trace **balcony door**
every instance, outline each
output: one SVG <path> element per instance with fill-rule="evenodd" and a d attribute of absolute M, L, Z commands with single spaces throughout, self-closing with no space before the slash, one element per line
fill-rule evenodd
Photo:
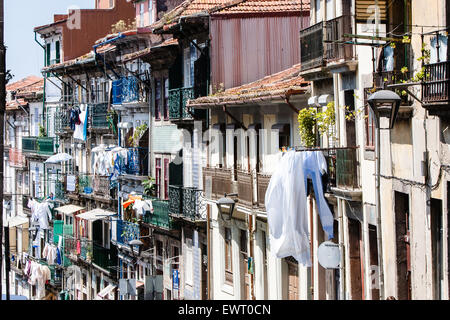
<path fill-rule="evenodd" d="M 410 221 L 409 208 L 409 197 L 407 194 L 399 192 L 395 192 L 395 223 L 396 233 L 397 277 L 397 290 L 398 300 L 409 300 L 412 298 L 411 291 L 411 271 L 410 244 L 409 240 L 410 232 L 409 219 Z"/>

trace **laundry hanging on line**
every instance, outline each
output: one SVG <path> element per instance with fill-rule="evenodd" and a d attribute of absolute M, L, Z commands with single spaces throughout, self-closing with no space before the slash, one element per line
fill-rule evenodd
<path fill-rule="evenodd" d="M 330 209 L 324 197 L 322 182 L 322 176 L 327 170 L 326 161 L 321 151 L 308 151 L 300 152 L 290 151 L 285 153 L 271 178 L 266 192 L 265 199 L 269 226 L 271 251 L 279 258 L 284 258 L 290 256 L 294 257 L 298 262 L 306 266 L 311 266 L 307 203 L 307 178 L 312 180 L 323 230 L 327 233 L 329 239 L 333 238 L 333 225 L 334 219 Z"/>

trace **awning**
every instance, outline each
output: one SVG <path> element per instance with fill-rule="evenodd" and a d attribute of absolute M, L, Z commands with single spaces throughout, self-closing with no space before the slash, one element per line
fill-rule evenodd
<path fill-rule="evenodd" d="M 85 207 L 83 207 L 75 205 L 67 205 L 63 206 L 60 206 L 62 207 L 55 208 L 55 210 L 64 214 L 72 214 L 78 211 L 85 209 Z"/>
<path fill-rule="evenodd" d="M 77 216 L 79 218 L 91 221 L 94 221 L 105 218 L 106 217 L 116 215 L 116 212 L 113 212 L 98 208 L 92 210 L 81 214 Z"/>
<path fill-rule="evenodd" d="M 109 285 L 100 291 L 97 295 L 94 300 L 101 300 L 103 299 L 115 289 L 116 289 L 116 286 L 111 284 L 109 284 Z"/>
<path fill-rule="evenodd" d="M 24 216 L 18 216 L 20 215 L 16 216 L 15 216 L 8 219 L 8 225 L 10 228 L 25 224 L 29 222 L 29 220 L 28 218 Z"/>

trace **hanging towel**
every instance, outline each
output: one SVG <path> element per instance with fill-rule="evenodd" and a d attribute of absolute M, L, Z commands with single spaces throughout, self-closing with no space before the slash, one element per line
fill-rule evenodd
<path fill-rule="evenodd" d="M 76 251 L 77 249 L 77 254 L 81 254 L 81 247 L 80 240 L 77 240 L 77 244 Z"/>
<path fill-rule="evenodd" d="M 59 248 L 60 247 L 56 248 L 56 263 L 59 265 L 61 265 L 61 261 L 62 261 L 61 257 L 61 253 Z"/>
<path fill-rule="evenodd" d="M 293 151 L 289 151 L 281 158 L 277 167 L 271 178 L 266 192 L 265 199 L 269 229 L 271 251 L 276 257 L 281 258 L 292 256 L 300 263 L 307 266 L 311 266 L 307 210 L 306 203 L 306 192 L 303 173 L 303 160 L 302 153 Z"/>
<path fill-rule="evenodd" d="M 86 110 L 80 112 L 80 122 L 79 124 L 75 124 L 75 128 L 73 137 L 76 139 L 83 140 L 81 141 L 86 141 L 87 126 L 88 118 L 88 108 L 86 108 Z"/>

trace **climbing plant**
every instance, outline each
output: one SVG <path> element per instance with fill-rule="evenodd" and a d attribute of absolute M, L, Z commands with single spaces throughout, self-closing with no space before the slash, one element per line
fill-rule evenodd
<path fill-rule="evenodd" d="M 317 111 L 315 108 L 305 108 L 301 109 L 298 115 L 298 123 L 299 133 L 302 141 L 305 147 L 314 147 L 316 140 L 315 132 L 315 128 L 317 123 L 316 119 Z"/>
<path fill-rule="evenodd" d="M 320 135 L 328 134 L 329 135 L 331 131 L 330 129 L 335 126 L 335 111 L 334 102 L 329 102 L 324 110 L 319 111 L 315 108 L 305 108 L 300 111 L 298 117 L 298 123 L 299 133 L 302 141 L 305 147 L 314 147 L 316 144 L 316 127 Z"/>
<path fill-rule="evenodd" d="M 141 125 L 134 129 L 133 135 L 130 137 L 129 138 L 129 142 L 132 146 L 137 147 L 138 147 L 140 139 L 147 129 L 148 127 L 149 126 L 145 123 Z"/>
<path fill-rule="evenodd" d="M 149 177 L 148 178 L 148 179 L 141 182 L 142 186 L 144 186 L 144 194 L 148 196 L 156 196 L 156 189 L 155 178 Z"/>

